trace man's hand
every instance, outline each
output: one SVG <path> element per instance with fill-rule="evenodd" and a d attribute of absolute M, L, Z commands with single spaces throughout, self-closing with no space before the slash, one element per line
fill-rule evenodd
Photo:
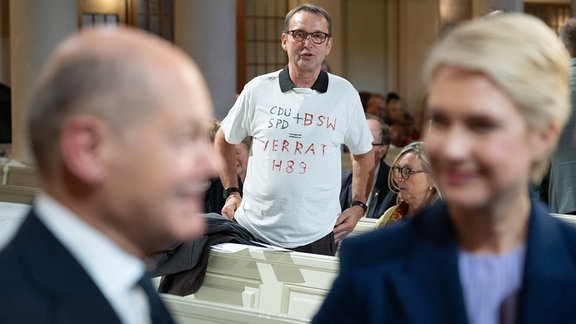
<path fill-rule="evenodd" d="M 342 212 L 338 218 L 334 227 L 334 234 L 335 242 L 339 242 L 343 240 L 347 235 L 353 231 L 357 223 L 361 218 L 364 214 L 364 210 L 359 206 L 353 206 L 346 209 Z"/>
<path fill-rule="evenodd" d="M 237 194 L 230 194 L 232 195 L 228 196 L 222 209 L 221 214 L 225 217 L 231 220 L 233 219 L 236 211 L 240 205 L 240 204 L 242 200 L 241 196 Z"/>

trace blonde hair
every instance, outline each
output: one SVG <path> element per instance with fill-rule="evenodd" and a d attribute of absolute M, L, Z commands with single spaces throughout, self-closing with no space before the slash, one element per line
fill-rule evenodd
<path fill-rule="evenodd" d="M 483 17 L 464 23 L 448 33 L 433 48 L 424 65 L 424 82 L 428 86 L 441 66 L 450 66 L 482 73 L 500 87 L 511 99 L 524 117 L 529 130 L 540 130 L 552 122 L 560 131 L 566 123 L 570 109 L 569 98 L 570 58 L 565 48 L 553 31 L 537 18 L 522 13 L 507 13 Z M 548 155 L 533 163 L 530 174 L 531 180 L 538 183 L 548 168 L 549 155 L 554 151 L 556 143 L 549 148 Z"/>

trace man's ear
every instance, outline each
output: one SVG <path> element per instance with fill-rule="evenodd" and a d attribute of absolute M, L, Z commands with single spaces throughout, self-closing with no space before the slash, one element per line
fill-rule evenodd
<path fill-rule="evenodd" d="M 333 42 L 333 37 L 329 37 L 326 42 L 327 42 L 326 45 L 326 50 L 325 54 L 327 57 L 330 53 L 332 48 Z"/>
<path fill-rule="evenodd" d="M 387 145 L 385 145 L 381 147 L 382 153 L 382 160 L 387 155 L 389 150 L 389 146 Z"/>
<path fill-rule="evenodd" d="M 281 45 L 284 51 L 288 50 L 287 49 L 287 35 L 284 33 L 282 33 L 281 38 Z"/>
<path fill-rule="evenodd" d="M 85 114 L 81 114 L 72 117 L 66 121 L 62 129 L 61 140 L 61 148 L 62 160 L 68 171 L 80 180 L 84 182 L 93 184 L 100 183 L 105 178 L 105 167 L 103 159 L 103 141 L 105 137 L 106 126 L 102 119 L 93 115 Z"/>

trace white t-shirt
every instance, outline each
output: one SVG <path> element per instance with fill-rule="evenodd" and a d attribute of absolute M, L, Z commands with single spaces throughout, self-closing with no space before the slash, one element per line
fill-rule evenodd
<path fill-rule="evenodd" d="M 235 215 L 235 219 L 258 237 L 272 244 L 288 248 L 293 248 L 311 243 L 330 233 L 340 212 L 339 195 L 341 184 L 341 144 L 346 144 L 353 154 L 363 154 L 370 151 L 373 138 L 367 124 L 358 93 L 349 82 L 340 77 L 323 72 L 318 79 L 323 79 L 328 85 L 326 93 L 309 88 L 294 88 L 281 90 L 280 79 L 286 83 L 288 73 L 286 69 L 257 77 L 248 83 L 221 125 L 227 141 L 233 144 L 239 143 L 247 136 L 253 136 L 252 147 L 248 165 L 246 180 L 243 186 L 243 201 Z"/>

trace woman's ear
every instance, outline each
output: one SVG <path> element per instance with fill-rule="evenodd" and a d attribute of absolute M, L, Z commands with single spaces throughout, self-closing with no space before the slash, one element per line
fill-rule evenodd
<path fill-rule="evenodd" d="M 66 121 L 62 129 L 61 139 L 61 151 L 63 163 L 70 173 L 82 181 L 94 184 L 103 181 L 105 174 L 105 167 L 102 157 L 102 146 L 106 128 L 103 120 L 93 115 L 85 114 L 79 114 Z"/>
<path fill-rule="evenodd" d="M 545 125 L 545 126 L 530 132 L 530 143 L 534 156 L 534 161 L 540 161 L 544 159 L 547 159 L 551 152 L 555 147 L 554 145 L 558 138 L 560 130 L 557 124 L 550 119 Z"/>

